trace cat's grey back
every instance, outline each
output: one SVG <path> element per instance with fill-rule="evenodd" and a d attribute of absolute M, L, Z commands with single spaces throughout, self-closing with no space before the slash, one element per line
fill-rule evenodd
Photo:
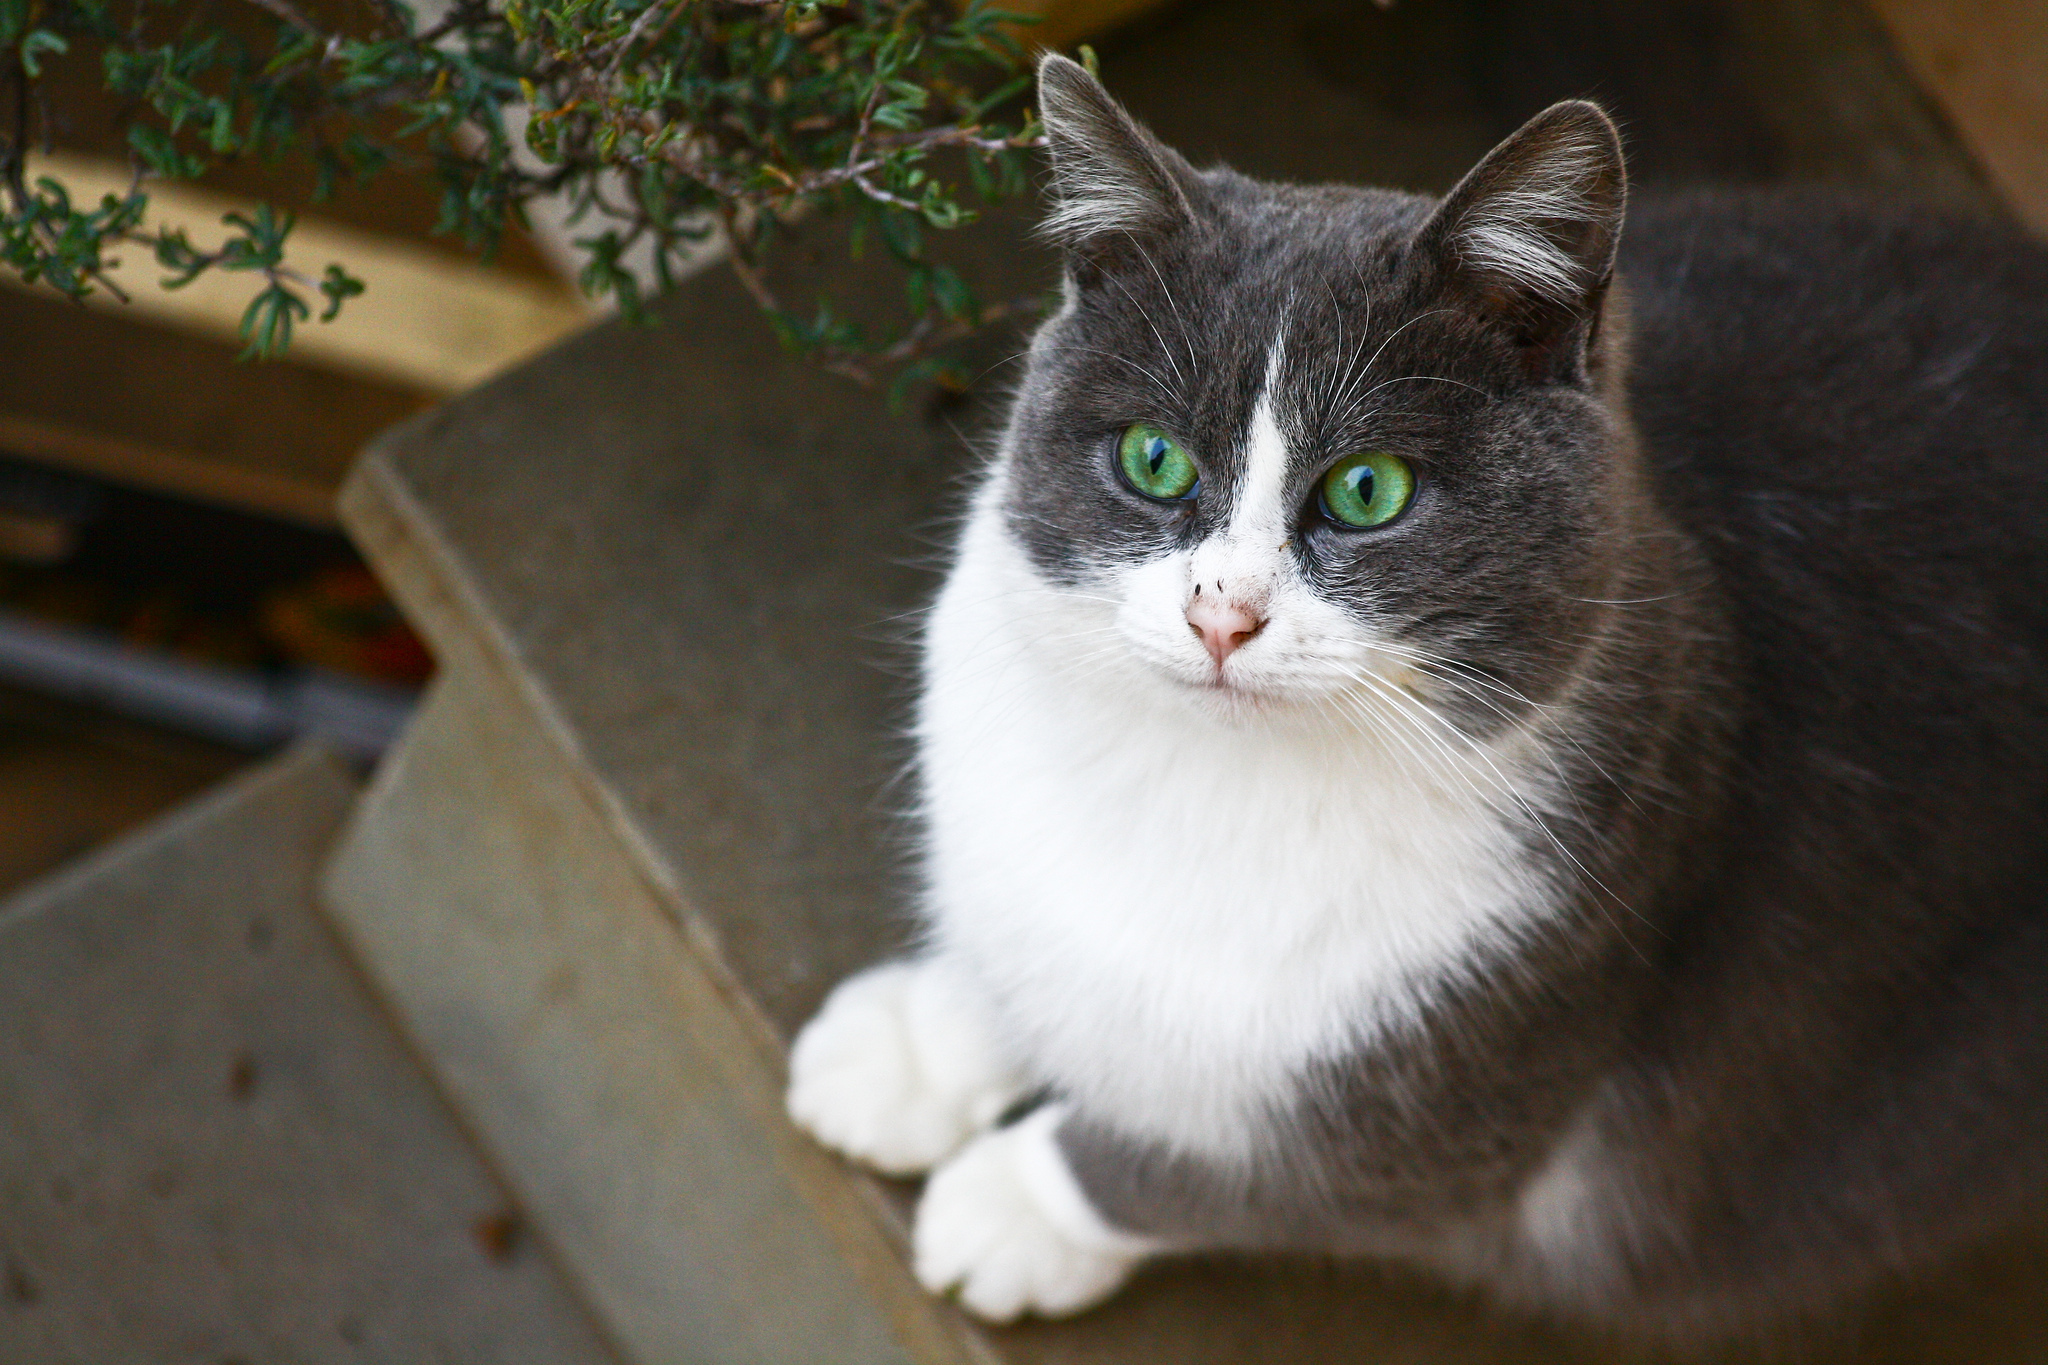
<path fill-rule="evenodd" d="M 1636 1023 L 1628 1103 L 1614 1116 L 1657 1167 L 1653 1177 L 1688 1229 L 1664 1265 L 1674 1283 L 1734 1282 L 1760 1240 L 1780 1248 L 1776 1279 L 1787 1300 L 1804 1299 L 1880 1245 L 1923 1245 L 1928 1228 L 1951 1240 L 2011 1215 L 2048 1173 L 2048 787 L 2048 252 L 1995 224 L 1809 193 L 1686 198 L 1634 212 L 1621 259 L 1634 319 L 1631 402 L 1662 503 L 1708 558 L 1734 647 L 1742 717 L 1733 734 L 1728 808 L 1710 841 L 1690 855 L 1712 871 L 1662 918 L 1657 1002 Z M 1705 1290 L 1695 1309 L 1734 1311 Z"/>

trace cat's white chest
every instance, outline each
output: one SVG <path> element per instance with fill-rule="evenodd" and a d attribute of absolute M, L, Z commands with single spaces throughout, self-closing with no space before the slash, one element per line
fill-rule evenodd
<path fill-rule="evenodd" d="M 1045 661 L 1021 621 L 999 538 L 973 535 L 932 623 L 920 737 L 927 803 L 929 910 L 937 946 L 960 960 L 992 995 L 1004 1040 L 1027 1070 L 1100 1121 L 1212 1156 L 1248 1154 L 1307 1066 L 1365 1045 L 1379 1028 L 1414 1017 L 1435 987 L 1477 963 L 1545 902 L 1508 818 L 1517 801 L 1498 781 L 1427 762 L 1431 749 L 1360 732 L 1355 743 L 1210 721 L 1149 690 L 1143 672 L 1105 672 L 1111 686 L 1090 684 L 1085 659 Z"/>

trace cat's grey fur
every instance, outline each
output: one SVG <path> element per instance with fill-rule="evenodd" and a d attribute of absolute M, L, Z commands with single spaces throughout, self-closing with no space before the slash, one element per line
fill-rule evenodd
<path fill-rule="evenodd" d="M 1522 824 L 1523 856 L 1560 907 L 1443 984 L 1419 1015 L 1292 1080 L 1293 1100 L 1251 1162 L 1214 1162 L 1074 1111 L 1058 1141 L 1089 1200 L 1114 1225 L 1186 1245 L 1334 1248 L 1411 1256 L 1529 1303 L 1649 1326 L 1745 1325 L 1829 1302 L 1891 1268 L 1923 1262 L 2034 1205 L 2048 1181 L 2048 254 L 1999 226 L 1815 195 L 1697 198 L 1629 212 L 1617 135 L 1593 105 L 1563 104 L 1534 119 L 1443 202 L 1389 191 L 1263 184 L 1222 168 L 1197 172 L 1135 125 L 1078 66 L 1049 61 L 1044 73 L 1070 302 L 1035 343 L 1008 442 L 1008 530 L 1048 581 L 1070 582 L 1201 539 L 1229 502 L 1255 400 L 1272 392 L 1303 493 L 1290 551 L 1320 595 L 1454 666 L 1468 684 L 1434 699 L 1467 736 L 1549 725 L 1555 788 Z M 1425 473 L 1414 512 L 1383 532 L 1355 533 L 1314 515 L 1313 479 L 1359 447 L 1404 450 Z M 1135 414 L 1165 422 L 1203 457 L 1200 499 L 1161 506 L 1120 487 L 1106 451 Z M 1336 383 L 1365 352 L 1387 378 L 1366 402 Z"/>

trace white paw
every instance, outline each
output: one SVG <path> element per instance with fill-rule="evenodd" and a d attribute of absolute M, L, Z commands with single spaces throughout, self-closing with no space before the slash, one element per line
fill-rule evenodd
<path fill-rule="evenodd" d="M 963 1305 L 983 1318 L 1004 1323 L 1029 1312 L 1055 1317 L 1079 1312 L 1111 1296 L 1146 1257 L 1163 1248 L 1163 1244 L 1109 1227 L 1090 1205 L 1061 1154 L 1054 1135 L 1062 1110 L 1049 1104 L 1017 1124 L 980 1137 L 930 1177 L 918 1208 L 914 1232 L 915 1271 L 921 1283 L 934 1294 L 956 1289 Z"/>
<path fill-rule="evenodd" d="M 931 1169 L 996 1120 L 1022 1093 L 1022 1086 L 1003 1063 L 971 994 L 942 962 L 930 959 L 886 964 L 841 982 L 796 1040 L 790 1058 L 791 1078 L 786 1100 L 790 1117 L 824 1144 L 890 1175 L 911 1175 Z"/>

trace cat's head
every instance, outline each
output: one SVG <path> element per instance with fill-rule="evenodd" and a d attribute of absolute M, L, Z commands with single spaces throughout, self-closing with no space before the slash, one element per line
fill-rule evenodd
<path fill-rule="evenodd" d="M 1223 168 L 1199 172 L 1137 124 L 1080 65 L 1052 56 L 1040 68 L 1040 101 L 1053 163 L 1054 206 L 1045 226 L 1067 261 L 1066 304 L 1035 339 L 1005 447 L 999 493 L 1004 521 L 1042 584 L 1069 603 L 1073 644 L 1051 626 L 1045 643 L 1102 660 L 1106 632 L 1116 660 L 1225 715 L 1320 707 L 1388 686 L 1438 694 L 1479 725 L 1559 685 L 1624 554 L 1632 458 L 1618 401 L 1616 325 L 1603 325 L 1626 188 L 1618 135 L 1598 107 L 1578 101 L 1546 110 L 1495 150 L 1442 201 L 1391 191 L 1261 184 Z"/>

